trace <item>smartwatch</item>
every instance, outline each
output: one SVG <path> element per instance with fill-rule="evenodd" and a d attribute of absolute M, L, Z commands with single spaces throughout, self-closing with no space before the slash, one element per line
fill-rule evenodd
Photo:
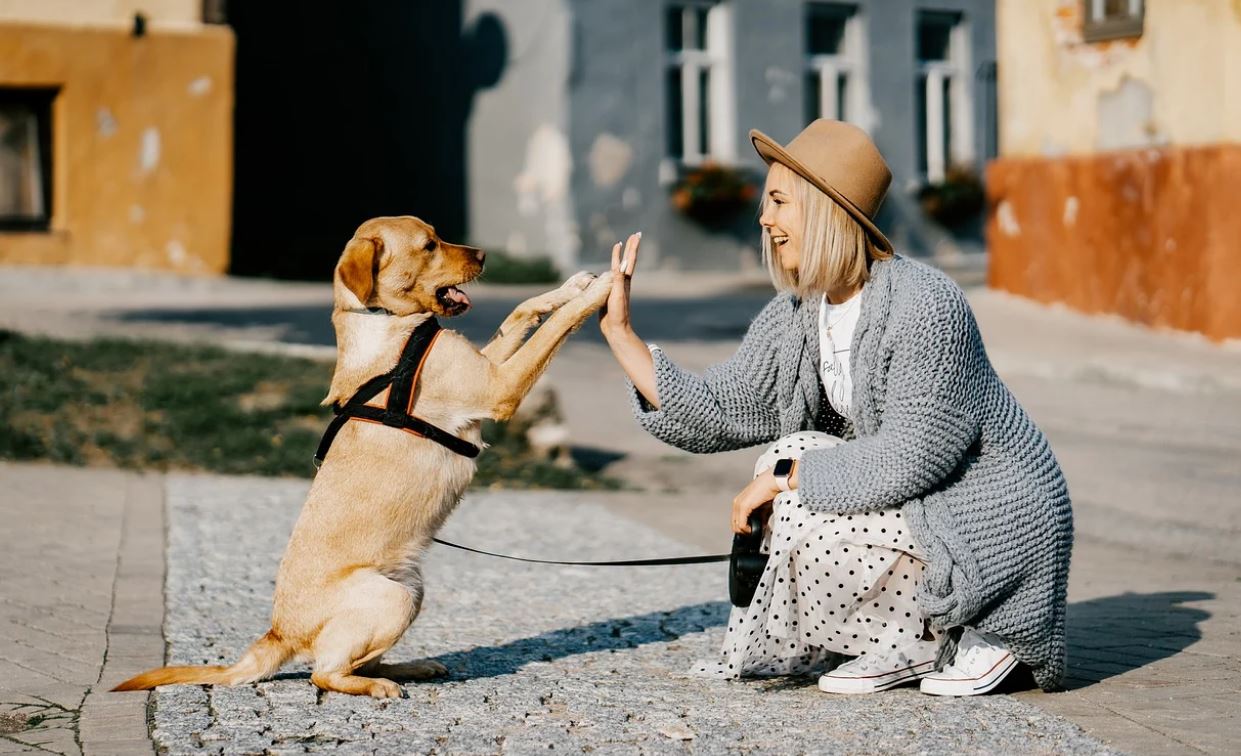
<path fill-rule="evenodd" d="M 774 478 L 779 489 L 783 492 L 787 492 L 791 490 L 789 483 L 789 478 L 793 471 L 795 463 L 795 460 L 791 458 L 778 459 L 772 470 Z"/>

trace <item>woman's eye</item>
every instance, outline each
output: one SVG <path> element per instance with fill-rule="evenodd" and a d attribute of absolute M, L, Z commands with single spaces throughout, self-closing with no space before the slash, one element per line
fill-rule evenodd
<path fill-rule="evenodd" d="M 434 239 L 429 239 L 424 246 L 424 251 L 432 251 L 436 249 L 437 243 Z"/>

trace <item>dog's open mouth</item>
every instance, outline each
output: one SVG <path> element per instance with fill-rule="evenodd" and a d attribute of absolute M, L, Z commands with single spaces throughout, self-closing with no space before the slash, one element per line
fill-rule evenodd
<path fill-rule="evenodd" d="M 467 294 L 455 286 L 448 286 L 437 289 L 436 294 L 437 301 L 444 308 L 445 312 L 451 315 L 456 315 L 465 312 L 471 305 L 471 301 Z"/>

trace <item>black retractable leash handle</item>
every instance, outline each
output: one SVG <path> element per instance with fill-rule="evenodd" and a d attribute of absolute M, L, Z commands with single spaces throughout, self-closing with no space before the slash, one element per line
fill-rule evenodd
<path fill-rule="evenodd" d="M 758 512 L 752 512 L 748 520 L 750 534 L 734 534 L 733 549 L 730 556 L 729 577 L 729 591 L 731 604 L 738 607 L 749 607 L 770 555 L 760 552 L 763 536 L 763 518 Z"/>

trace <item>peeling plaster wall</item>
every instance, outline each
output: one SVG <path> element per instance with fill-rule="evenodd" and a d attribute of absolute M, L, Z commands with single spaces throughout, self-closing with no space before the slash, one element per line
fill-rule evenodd
<path fill-rule="evenodd" d="M 1064 304 L 1086 313 L 1112 313 L 1148 325 L 1200 332 L 1212 339 L 1241 339 L 1241 256 L 1237 252 L 1237 240 L 1241 238 L 1241 215 L 1236 210 L 1236 198 L 1241 195 L 1241 144 L 1194 147 L 1165 147 L 1061 158 L 1013 158 L 996 161 L 988 170 L 988 191 L 994 208 L 988 231 L 990 253 L 989 280 L 994 287 L 1043 302 Z"/>
<path fill-rule="evenodd" d="M 997 6 L 997 34 L 999 57 L 1001 155 L 1008 156 L 1087 154 L 1103 150 L 1164 145 L 1203 145 L 1241 140 L 1241 14 L 1241 0 L 1147 0 L 1144 33 L 1140 38 L 1088 44 L 1082 41 L 1082 0 L 999 0 Z"/>
<path fill-rule="evenodd" d="M 990 285 L 1040 301 L 1062 303 L 1083 312 L 1116 314 L 1149 325 L 1200 332 L 1213 339 L 1241 338 L 1241 255 L 1236 254 L 1241 222 L 1234 206 L 1241 189 L 1241 39 L 1241 0 L 1146 0 L 1145 31 L 1140 38 L 1088 44 L 1081 37 L 1081 3 L 1076 0 L 1000 0 L 999 23 L 1002 155 L 988 168 Z"/>
<path fill-rule="evenodd" d="M 467 0 L 463 8 L 463 24 L 468 28 L 486 13 L 497 16 L 506 37 L 507 57 L 499 83 L 476 94 L 467 123 L 467 194 L 470 241 L 486 248 L 503 250 L 518 256 L 548 255 L 564 269 L 575 265 L 580 244 L 569 189 L 574 157 L 568 146 L 568 102 L 571 20 L 565 0 L 531 0 L 515 3 L 504 0 Z"/>
<path fill-rule="evenodd" d="M 0 0 L 0 20 L 41 24 L 74 25 L 130 25 L 135 13 L 141 12 L 153 26 L 175 27 L 174 26 L 191 27 L 201 25 L 203 0 Z"/>
<path fill-rule="evenodd" d="M 227 27 L 201 26 L 191 31 L 152 31 L 138 39 L 122 28 L 0 24 L 0 86 L 55 86 L 61 88 L 52 112 L 53 196 L 50 232 L 0 232 L 0 262 L 34 264 L 132 265 L 197 273 L 224 272 L 228 266 L 232 174 L 233 34 Z"/>

